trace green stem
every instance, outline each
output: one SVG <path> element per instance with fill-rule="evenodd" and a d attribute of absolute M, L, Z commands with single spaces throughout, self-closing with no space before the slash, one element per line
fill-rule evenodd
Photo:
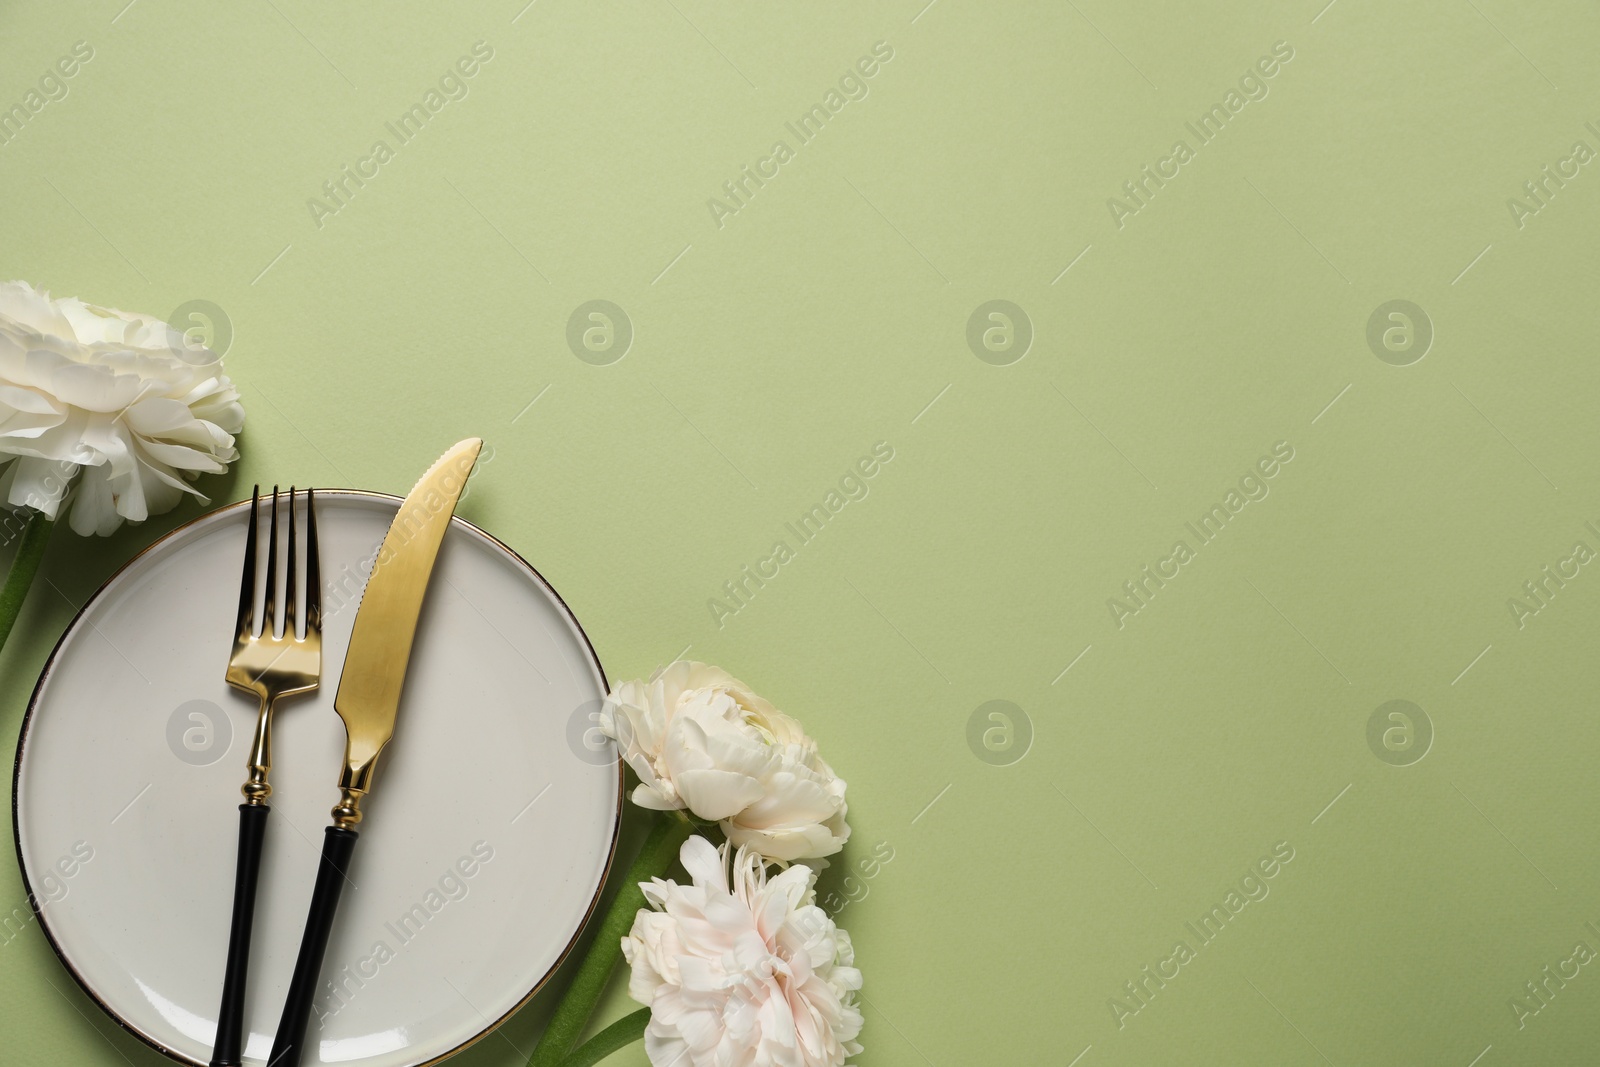
<path fill-rule="evenodd" d="M 0 589 L 0 649 L 4 645 L 20 613 L 29 589 L 42 562 L 52 524 L 40 511 L 29 509 L 20 537 L 17 550 L 4 584 Z"/>
<path fill-rule="evenodd" d="M 559 1067 L 584 1030 L 621 954 L 621 942 L 631 929 L 637 912 L 647 904 L 638 884 L 666 873 L 693 826 L 679 812 L 657 814 L 647 837 L 604 916 L 587 953 L 529 1061 L 529 1067 Z"/>
<path fill-rule="evenodd" d="M 561 1061 L 560 1067 L 589 1067 L 629 1044 L 642 1039 L 651 1014 L 649 1008 L 641 1008 L 608 1026 Z"/>

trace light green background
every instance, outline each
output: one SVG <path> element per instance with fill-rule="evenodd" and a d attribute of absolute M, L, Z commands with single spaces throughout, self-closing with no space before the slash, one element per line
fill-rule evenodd
<path fill-rule="evenodd" d="M 236 333 L 226 361 L 250 411 L 236 480 L 210 483 L 220 503 L 260 480 L 403 490 L 447 442 L 480 433 L 494 448 L 463 511 L 529 557 L 570 601 L 614 679 L 645 674 L 680 651 L 728 666 L 804 721 L 849 783 L 854 840 L 823 888 L 860 897 L 841 910 L 866 975 L 863 1064 L 1571 1064 L 1595 1060 L 1600 967 L 1586 967 L 1520 1030 L 1509 1001 L 1600 923 L 1596 843 L 1600 582 L 1588 566 L 1520 630 L 1506 602 L 1600 523 L 1595 241 L 1600 167 L 1588 165 L 1519 229 L 1506 202 L 1600 121 L 1600 15 L 1583 3 L 1161 3 L 712 4 L 704 1 L 424 3 L 9 3 L 0 15 L 0 105 L 15 103 L 79 39 L 96 55 L 0 154 L 0 275 L 158 315 L 198 298 L 224 308 Z M 0 949 L 0 1006 L 7 1063 L 157 1064 L 77 990 L 35 928 Z M 34 677 L 74 608 L 133 550 L 200 509 L 191 506 L 91 547 L 61 536 L 1 666 L 0 733 L 13 739 Z M 717 627 L 706 605 L 879 440 L 896 456 L 737 616 Z M 1123 628 L 1105 604 L 1281 440 L 1296 458 Z M 1296 859 L 1120 1030 L 1107 1003 L 1279 841 Z M 480 39 L 495 58 L 320 230 L 305 205 Z M 591 367 L 566 347 L 568 315 L 596 297 L 624 307 L 637 335 L 620 363 Z M 1420 304 L 1437 333 L 1421 362 L 1391 367 L 1367 348 L 1367 318 L 1392 298 Z M 1437 734 L 1424 760 L 1395 768 L 1368 750 L 1367 718 L 1392 698 L 1423 707 Z M 992 298 L 1024 308 L 1036 337 L 1020 363 L 993 367 L 967 348 L 967 317 Z M 968 747 L 968 716 L 994 698 L 1020 706 L 1035 736 L 1021 762 L 994 767 Z M 1209 145 L 1185 130 L 1280 40 L 1295 56 Z M 894 56 L 809 145 L 785 130 L 880 40 Z M 1182 137 L 1196 156 L 1119 230 L 1106 202 Z M 720 229 L 705 202 L 782 138 L 796 156 Z M 474 1067 L 517 1065 L 543 1025 L 536 1005 L 458 1060 Z M 857 866 L 883 843 L 895 858 L 866 880 Z M 20 878 L 6 863 L 0 901 L 22 904 Z M 619 985 L 603 1017 L 631 1009 Z"/>

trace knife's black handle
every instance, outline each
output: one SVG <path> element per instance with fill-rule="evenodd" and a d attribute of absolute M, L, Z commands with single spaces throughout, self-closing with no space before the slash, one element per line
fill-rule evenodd
<path fill-rule="evenodd" d="M 259 869 L 269 809 L 266 805 L 241 804 L 236 874 L 228 950 L 216 1036 L 211 1067 L 238 1067 L 241 1063 L 243 1016 L 249 953 Z"/>
<path fill-rule="evenodd" d="M 358 832 L 331 826 L 326 828 L 321 860 L 309 913 L 285 1005 L 268 1061 L 274 1067 L 299 1067 L 305 1044 L 305 1032 L 312 1009 L 323 960 L 342 888 L 345 883 Z"/>

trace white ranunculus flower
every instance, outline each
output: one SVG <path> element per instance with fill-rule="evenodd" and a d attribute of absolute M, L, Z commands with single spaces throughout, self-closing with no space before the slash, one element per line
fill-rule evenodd
<path fill-rule="evenodd" d="M 632 798 L 639 806 L 661 810 L 687 809 L 701 819 L 718 822 L 732 844 L 749 847 L 771 860 L 787 861 L 828 856 L 838 852 L 848 838 L 846 785 L 818 754 L 816 745 L 797 723 L 722 669 L 693 661 L 677 661 L 647 681 L 630 681 L 615 688 L 601 714 L 600 729 L 618 740 L 625 759 L 641 778 Z"/>
<path fill-rule="evenodd" d="M 837 1067 L 862 1050 L 855 1040 L 863 1024 L 854 996 L 862 982 L 849 937 L 814 903 L 815 872 L 800 864 L 769 877 L 760 856 L 742 847 L 733 858 L 731 876 L 727 864 L 729 845 L 719 851 L 703 838 L 692 835 L 681 848 L 680 859 L 693 880 L 691 886 L 658 879 L 640 885 L 653 910 L 640 910 L 621 948 L 632 969 L 629 994 L 652 1010 L 644 1038 L 649 1060 L 658 1067 Z"/>
<path fill-rule="evenodd" d="M 206 500 L 190 483 L 201 473 L 221 473 L 238 457 L 234 439 L 245 419 L 237 392 L 216 355 L 158 319 L 91 305 L 75 298 L 54 299 L 24 282 L 0 283 L 0 506 L 34 508 L 54 520 L 76 481 L 69 525 L 79 534 L 109 534 L 126 520 L 137 522 L 173 508 L 186 492 Z"/>

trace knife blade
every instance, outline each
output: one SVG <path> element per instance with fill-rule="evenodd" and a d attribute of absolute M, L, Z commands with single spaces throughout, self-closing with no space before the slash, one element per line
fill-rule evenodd
<path fill-rule="evenodd" d="M 405 499 L 383 540 L 357 612 L 334 704 L 346 728 L 346 754 L 340 777 L 340 799 L 333 811 L 333 824 L 326 827 L 321 859 L 294 972 L 268 1062 L 275 1067 L 299 1067 L 306 1043 L 305 1035 L 339 898 L 348 873 L 362 815 L 360 803 L 370 790 L 380 754 L 392 737 L 418 621 L 438 552 L 483 442 L 475 437 L 455 444 L 425 473 Z"/>
<path fill-rule="evenodd" d="M 340 779 L 341 799 L 333 813 L 336 826 L 352 830 L 361 820 L 360 801 L 370 788 L 378 757 L 392 736 L 419 615 L 437 553 L 467 479 L 481 450 L 482 439 L 471 438 L 454 445 L 424 474 L 402 504 L 382 544 L 359 606 L 335 699 L 335 707 L 347 730 L 346 762 Z"/>

